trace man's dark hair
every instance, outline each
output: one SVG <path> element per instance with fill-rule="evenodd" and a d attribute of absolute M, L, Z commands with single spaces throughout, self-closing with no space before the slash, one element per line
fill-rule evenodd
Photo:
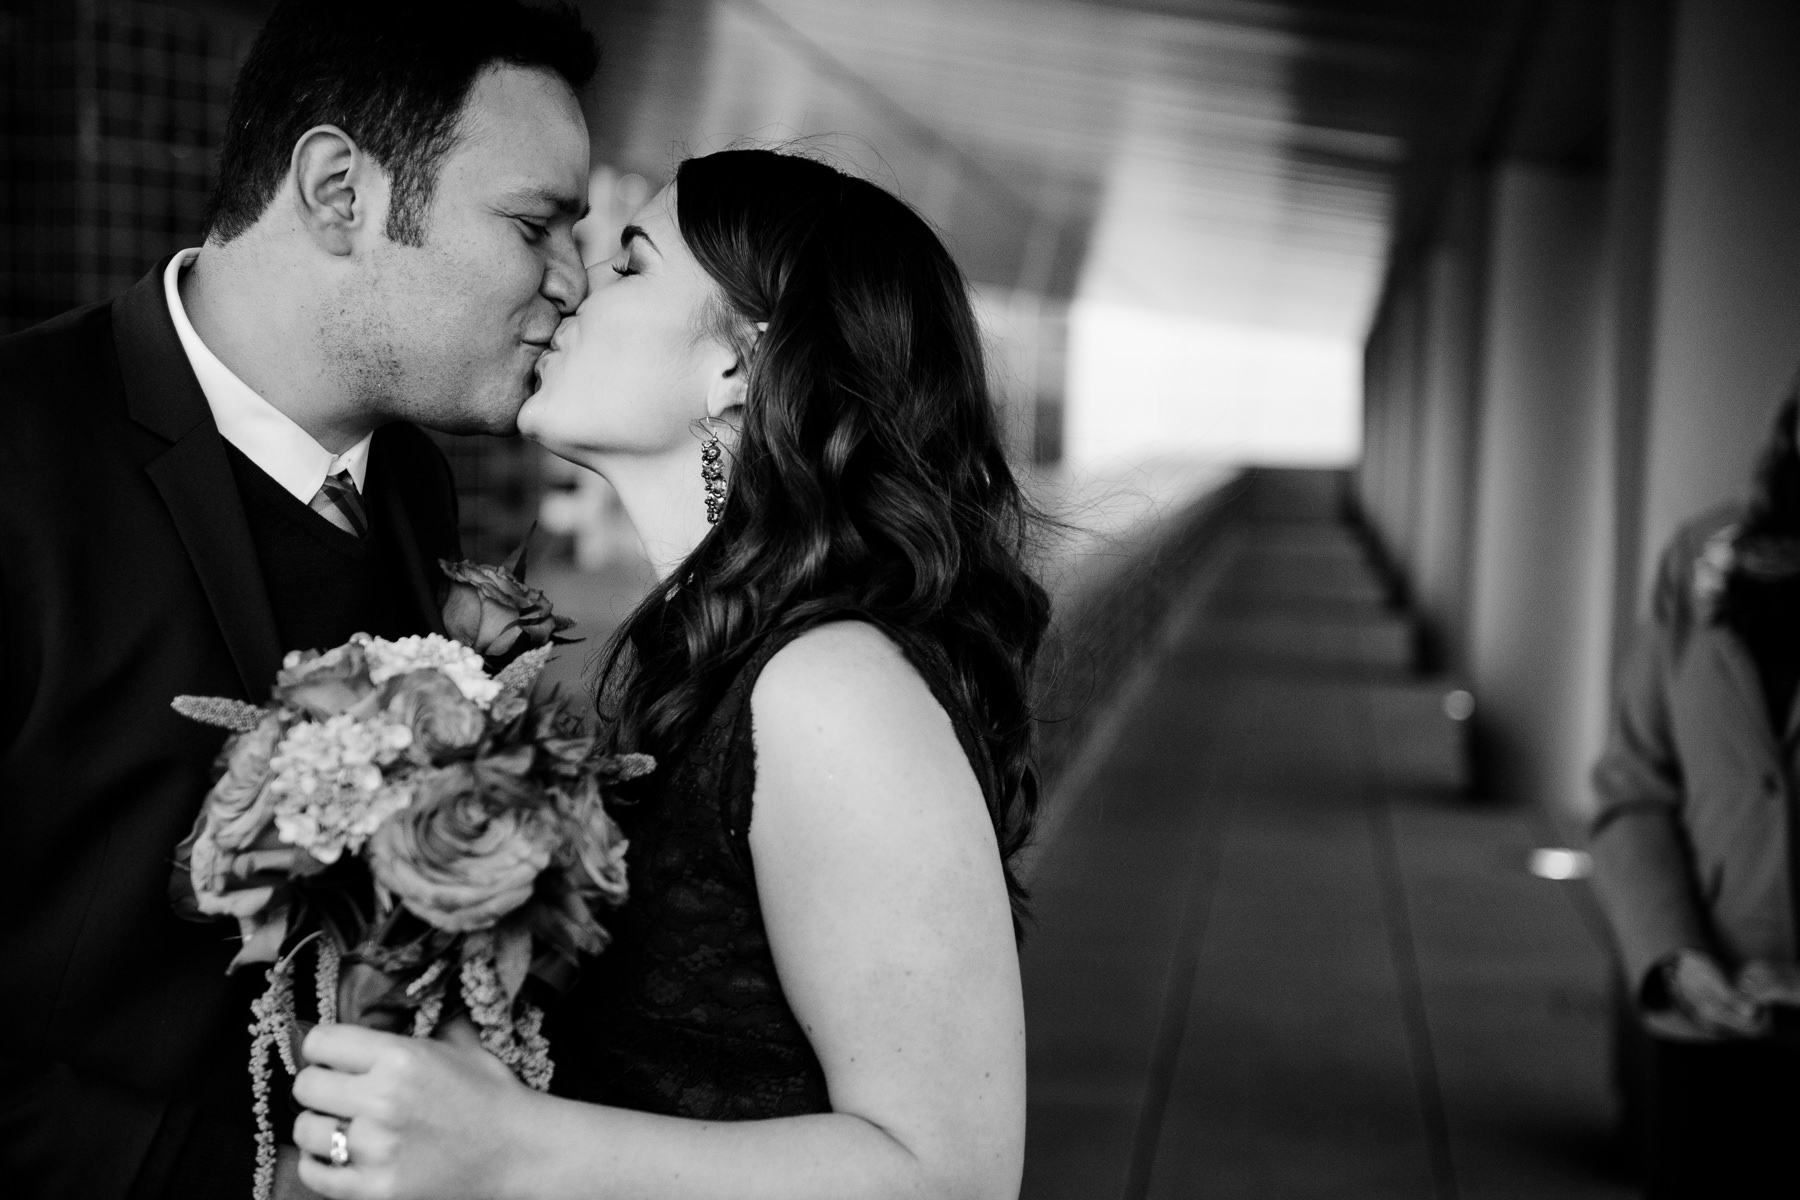
<path fill-rule="evenodd" d="M 426 219 L 443 159 L 457 141 L 464 104 L 476 79 L 490 66 L 511 65 L 554 71 L 579 92 L 591 79 L 599 61 L 595 41 L 570 3 L 535 5 L 515 0 L 281 0 L 256 40 L 235 84 L 208 221 L 208 237 L 227 242 L 252 226 L 275 197 L 288 171 L 295 142 L 309 129 L 326 123 L 343 129 L 390 176 L 392 195 L 385 233 L 391 240 L 417 246 L 425 240 Z"/>

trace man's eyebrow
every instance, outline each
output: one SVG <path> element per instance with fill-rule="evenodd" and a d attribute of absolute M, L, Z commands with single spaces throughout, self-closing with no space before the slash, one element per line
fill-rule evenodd
<path fill-rule="evenodd" d="M 628 249 L 633 241 L 640 239 L 649 245 L 660 254 L 660 249 L 653 240 L 642 227 L 634 224 L 628 224 L 621 230 L 620 243 L 622 249 Z"/>
<path fill-rule="evenodd" d="M 553 209 L 559 213 L 571 216 L 578 220 L 587 216 L 590 208 L 587 197 L 574 195 L 552 188 L 540 186 L 527 186 L 511 192 L 514 198 L 527 204 L 542 205 Z"/>

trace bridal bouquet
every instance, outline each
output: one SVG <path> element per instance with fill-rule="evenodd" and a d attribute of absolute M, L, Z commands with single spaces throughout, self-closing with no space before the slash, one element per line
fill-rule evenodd
<path fill-rule="evenodd" d="M 287 654 L 267 705 L 183 695 L 173 706 L 189 718 L 232 730 L 195 827 L 179 847 L 171 892 L 178 913 L 196 920 L 236 918 L 243 941 L 230 969 L 266 963 L 268 989 L 253 1005 L 251 1065 L 258 1132 L 257 1196 L 268 1195 L 276 1161 L 269 1105 L 272 1052 L 293 1075 L 302 1013 L 428 1038 L 445 1020 L 466 1013 L 486 1046 L 531 1087 L 546 1088 L 552 1068 L 532 987 L 566 988 L 581 954 L 598 952 L 609 938 L 596 913 L 626 897 L 625 842 L 604 806 L 608 788 L 654 767 L 645 755 L 604 756 L 558 699 L 533 700 L 532 686 L 568 622 L 512 572 L 523 553 L 503 568 L 444 562 L 452 586 L 444 621 L 451 633 L 389 640 L 358 634 L 341 647 Z M 312 995 L 297 999 L 295 978 L 305 960 L 312 966 Z"/>

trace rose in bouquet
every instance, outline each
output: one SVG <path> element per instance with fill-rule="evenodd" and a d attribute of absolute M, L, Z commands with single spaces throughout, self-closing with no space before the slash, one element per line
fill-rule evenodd
<path fill-rule="evenodd" d="M 544 592 L 523 583 L 524 547 L 510 561 L 498 567 L 468 562 L 440 562 L 451 588 L 442 613 L 448 635 L 472 647 L 478 647 L 489 664 L 505 662 L 538 645 L 556 642 L 573 621 L 555 614 Z"/>
<path fill-rule="evenodd" d="M 646 756 L 601 756 L 595 739 L 555 696 L 534 700 L 531 689 L 567 622 L 512 572 L 523 556 L 502 568 L 447 562 L 446 627 L 466 640 L 433 635 L 388 640 L 359 634 L 337 648 L 288 654 L 265 706 L 214 698 L 177 697 L 178 712 L 232 730 L 193 831 L 178 848 L 171 892 L 177 911 L 195 920 L 236 919 L 243 939 L 231 969 L 264 965 L 269 987 L 255 1004 L 251 1062 L 259 1133 L 257 1195 L 271 1188 L 275 1155 L 269 1110 L 272 1054 L 295 1074 L 299 1026 L 306 1019 L 353 1022 L 425 1038 L 452 1017 L 467 1014 L 486 1045 L 531 1086 L 547 1087 L 552 1066 L 533 995 L 568 986 L 582 954 L 597 953 L 608 939 L 598 914 L 626 897 L 625 842 L 605 808 L 609 787 L 653 768 Z M 295 980 L 305 964 L 311 965 L 311 995 L 296 996 Z"/>

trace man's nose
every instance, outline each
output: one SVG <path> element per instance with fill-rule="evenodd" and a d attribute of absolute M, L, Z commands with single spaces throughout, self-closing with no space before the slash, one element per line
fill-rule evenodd
<path fill-rule="evenodd" d="M 589 285 L 579 250 L 572 237 L 564 245 L 561 238 L 546 268 L 541 294 L 553 302 L 564 317 L 573 314 L 586 296 Z"/>

